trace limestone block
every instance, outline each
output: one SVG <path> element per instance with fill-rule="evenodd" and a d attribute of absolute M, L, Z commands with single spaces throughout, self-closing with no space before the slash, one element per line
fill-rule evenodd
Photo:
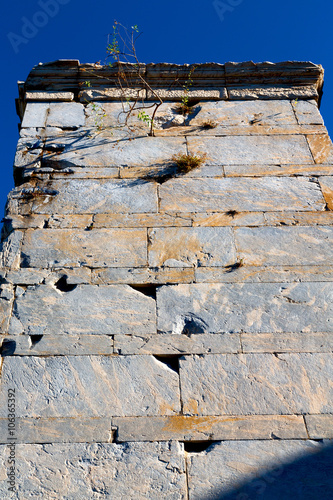
<path fill-rule="evenodd" d="M 234 353 L 241 352 L 241 346 L 239 334 L 203 334 L 197 333 L 192 335 L 175 335 L 171 334 L 145 335 L 114 335 L 114 345 L 115 353 L 123 355 L 134 354 L 146 354 L 167 355 L 215 353 Z"/>
<path fill-rule="evenodd" d="M 111 87 L 107 88 L 86 89 L 78 94 L 81 102 L 85 103 L 91 101 L 100 101 L 118 99 L 116 100 L 130 98 L 138 99 L 145 99 L 146 95 L 146 90 L 138 88 L 132 88 L 122 89 L 118 87 Z"/>
<path fill-rule="evenodd" d="M 0 333 L 7 333 L 13 305 L 14 295 L 13 287 L 11 285 L 3 284 L 0 287 Z"/>
<path fill-rule="evenodd" d="M 83 266 L 96 267 L 139 267 L 147 265 L 147 242 L 146 229 L 99 229 L 88 231 L 76 229 L 72 230 L 44 229 L 26 230 L 22 248 L 23 267 L 42 267 L 46 268 L 77 267 Z"/>
<path fill-rule="evenodd" d="M 28 102 L 26 106 L 22 123 L 22 128 L 32 128 L 45 127 L 47 115 L 50 104 L 48 103 L 32 103 Z"/>
<path fill-rule="evenodd" d="M 263 212 L 229 212 L 231 211 L 223 213 L 213 212 L 192 214 L 192 218 L 194 227 L 199 226 L 209 226 L 213 227 L 224 226 L 258 226 L 265 225 L 265 217 Z"/>
<path fill-rule="evenodd" d="M 19 418 L 15 419 L 15 430 L 16 444 L 23 443 L 23 444 L 38 443 L 87 443 L 102 442 L 106 443 L 111 442 L 112 438 L 111 425 L 111 418 L 81 418 L 49 418 L 51 419 L 41 418 L 36 419 L 30 418 Z M 8 444 L 8 419 L 0 418 L 0 440 L 1 444 Z"/>
<path fill-rule="evenodd" d="M 249 177 L 272 176 L 309 176 L 328 175 L 332 175 L 333 171 L 333 166 L 329 164 L 306 164 L 302 165 L 298 164 L 294 165 L 260 165 L 228 165 L 224 166 L 225 176 L 228 177 Z"/>
<path fill-rule="evenodd" d="M 196 89 L 191 89 L 187 92 L 187 96 L 191 99 L 214 99 L 227 99 L 227 90 L 223 87 L 214 89 Z M 165 99 L 179 101 L 184 97 L 184 89 L 157 88 L 153 88 L 154 92 L 148 90 L 146 98 L 156 100 L 156 95 L 159 96 L 162 100 Z"/>
<path fill-rule="evenodd" d="M 16 416 L 33 418 L 70 417 L 91 417 L 176 415 L 180 411 L 179 380 L 178 374 L 152 356 L 74 356 L 24 357 L 4 357 L 2 369 L 2 381 L 0 391 L 0 417 L 7 417 L 7 389 L 14 389 L 17 395 L 16 406 Z"/>
<path fill-rule="evenodd" d="M 74 93 L 72 92 L 47 91 L 27 91 L 25 94 L 25 100 L 28 101 L 48 101 L 46 102 L 53 101 L 73 101 L 74 99 Z"/>
<path fill-rule="evenodd" d="M 333 407 L 333 387 L 330 381 L 332 377 L 332 353 L 298 353 L 272 354 L 211 354 L 199 356 L 186 356 L 180 359 L 181 393 L 184 415 L 262 415 L 318 413 L 332 413 Z"/>
<path fill-rule="evenodd" d="M 247 99 L 251 100 L 258 99 L 298 99 L 314 99 L 318 98 L 318 93 L 315 85 L 301 86 L 295 86 L 293 87 L 289 85 L 283 86 L 284 85 L 275 86 L 272 84 L 267 84 L 265 85 L 251 85 L 232 87 L 228 87 L 228 91 L 229 99 L 234 100 Z"/>
<path fill-rule="evenodd" d="M 53 285 L 62 278 L 65 278 L 68 285 L 83 284 L 89 284 L 91 281 L 91 270 L 87 268 L 81 268 L 67 269 L 65 274 L 63 270 L 53 271 L 46 269 L 41 270 L 34 268 L 24 268 L 14 271 L 8 271 L 6 278 L 7 282 L 17 285 L 35 285 L 44 283 Z"/>
<path fill-rule="evenodd" d="M 329 332 L 333 331 L 332 312 L 333 283 L 295 283 L 236 283 L 230 284 L 204 283 L 164 286 L 157 289 L 157 300 L 158 330 L 167 333 L 181 333 L 189 328 L 196 333 L 251 332 L 263 333 L 270 332 Z"/>
<path fill-rule="evenodd" d="M 136 285 L 182 283 L 191 283 L 195 281 L 195 272 L 194 268 L 188 268 L 184 267 L 180 268 L 173 268 L 169 267 L 161 268 L 146 268 L 111 268 L 92 270 L 91 282 L 94 284 L 131 284 Z"/>
<path fill-rule="evenodd" d="M 240 212 L 255 211 L 324 210 L 325 202 L 318 185 L 306 179 L 294 178 L 267 177 L 259 179 L 254 178 L 248 179 L 237 178 L 215 179 L 174 179 L 163 183 L 160 187 L 161 210 L 169 211 L 202 212 Z"/>
<path fill-rule="evenodd" d="M 265 266 L 288 265 L 328 265 L 333 263 L 333 230 L 332 226 L 310 227 L 302 226 L 304 227 L 274 227 L 252 228 L 235 228 L 235 241 L 238 255 L 245 265 L 261 265 Z"/>
<path fill-rule="evenodd" d="M 315 100 L 301 100 L 299 101 L 293 101 L 292 104 L 296 114 L 297 120 L 300 125 L 324 125 L 323 119 L 319 111 L 318 106 Z"/>
<path fill-rule="evenodd" d="M 117 442 L 180 440 L 189 441 L 228 440 L 275 439 L 304 439 L 308 438 L 303 418 L 299 416 L 244 416 L 226 417 L 216 416 L 202 417 L 198 416 L 190 417 L 181 415 L 168 417 L 117 417 L 112 419 L 112 426 L 117 427 Z"/>
<path fill-rule="evenodd" d="M 39 285 L 28 287 L 19 291 L 16 297 L 10 331 L 13 335 L 22 333 L 35 335 L 54 334 L 103 334 L 154 333 L 156 329 L 155 308 L 155 300 L 126 285 L 93 286 L 89 285 L 69 285 L 69 291 L 65 291 L 60 285 L 51 286 Z"/>
<path fill-rule="evenodd" d="M 154 213 L 144 213 L 140 214 L 96 214 L 94 217 L 94 227 L 98 228 L 102 227 L 106 228 L 111 227 L 149 227 L 188 226 L 192 226 L 192 219 L 191 214 L 181 213 L 182 214 Z"/>
<path fill-rule="evenodd" d="M 65 164 L 67 166 L 91 167 L 134 166 L 155 166 L 159 164 L 169 164 L 173 155 L 179 152 L 186 153 L 184 138 L 178 137 L 163 138 L 153 137 L 139 137 L 134 139 L 125 137 L 121 139 L 111 136 L 110 131 L 104 131 L 95 135 L 89 135 L 89 133 L 80 131 L 67 136 L 66 141 L 66 147 L 64 151 L 51 158 L 56 162 Z M 52 142 L 64 143 L 64 138 L 61 137 Z"/>
<path fill-rule="evenodd" d="M 85 125 L 85 120 L 84 107 L 82 104 L 75 102 L 70 102 L 66 103 L 51 103 L 49 106 L 49 112 L 47 116 L 46 126 L 64 128 L 78 128 Z"/>
<path fill-rule="evenodd" d="M 253 125 L 270 126 L 297 125 L 297 122 L 290 102 L 286 100 L 254 101 L 229 101 L 203 102 L 198 105 L 199 110 L 192 119 L 189 114 L 189 124 L 200 126 L 210 120 L 225 127 L 240 126 L 252 127 Z"/>
<path fill-rule="evenodd" d="M 224 268 L 214 267 L 203 267 L 194 269 L 195 278 L 193 282 L 200 283 L 238 283 L 242 282 L 255 283 L 269 283 L 273 282 L 277 283 L 306 282 L 314 282 L 318 281 L 325 282 L 333 282 L 333 267 L 329 265 L 327 266 L 275 266 L 277 267 L 240 265 L 240 260 L 233 266 L 229 266 Z"/>
<path fill-rule="evenodd" d="M 216 138 L 212 137 L 188 137 L 188 145 L 191 153 L 203 152 L 208 154 L 207 163 L 212 164 L 243 165 L 250 164 L 293 164 L 314 163 L 306 141 L 305 137 L 296 135 L 291 135 L 287 138 L 284 136 L 229 136 Z"/>
<path fill-rule="evenodd" d="M 236 255 L 232 231 L 231 228 L 201 227 L 195 228 L 154 228 L 148 231 L 149 244 L 148 247 L 148 262 L 151 267 L 186 267 L 217 266 L 225 266 L 234 264 L 236 260 Z"/>
<path fill-rule="evenodd" d="M 333 210 L 333 176 L 324 176 L 326 177 L 321 177 L 318 179 L 327 205 L 328 210 Z"/>
<path fill-rule="evenodd" d="M 58 180 L 52 182 L 51 188 L 57 192 L 56 195 L 47 199 L 39 197 L 33 198 L 29 204 L 29 211 L 35 214 L 64 214 L 107 213 L 136 213 L 157 212 L 157 188 L 155 183 L 143 181 L 134 183 L 131 181 L 122 180 L 84 179 L 68 179 L 66 180 Z"/>
<path fill-rule="evenodd" d="M 330 138 L 326 132 L 326 134 L 308 135 L 307 138 L 311 152 L 313 156 L 315 163 L 319 164 L 324 163 L 333 163 L 333 146 Z"/>
<path fill-rule="evenodd" d="M 257 499 L 271 499 L 306 498 L 310 499 L 330 497 L 332 493 L 331 470 L 332 465 L 331 450 L 322 443 L 312 441 L 288 440 L 275 440 L 271 441 L 227 441 L 214 444 L 202 453 L 189 453 L 187 461 L 189 500 L 216 499 L 220 498 L 240 500 Z"/>
<path fill-rule="evenodd" d="M 265 213 L 265 218 L 267 225 L 271 226 L 278 225 L 297 225 L 314 226 L 318 225 L 323 226 L 328 226 L 333 224 L 333 212 L 328 211 L 324 210 L 325 211 L 305 212 L 287 212 L 283 213 L 279 212 L 269 212 Z M 324 191 L 325 201 L 328 202 L 328 199 L 325 192 L 323 188 L 323 184 L 328 185 L 329 181 L 327 181 L 325 176 L 325 178 L 320 178 L 320 184 L 323 191 Z"/>
<path fill-rule="evenodd" d="M 77 355 L 109 355 L 113 353 L 113 336 L 100 334 L 96 335 L 85 334 L 81 335 L 61 334 L 53 335 L 41 335 L 37 336 L 22 335 L 0 336 L 1 356 L 11 356 L 15 355 L 22 356 L 68 355 L 72 356 Z"/>
<path fill-rule="evenodd" d="M 322 332 L 290 333 L 283 333 L 279 332 L 274 334 L 270 333 L 247 333 L 241 334 L 241 338 L 242 348 L 244 353 L 263 352 L 271 352 L 275 353 L 284 352 L 306 352 L 310 353 L 323 352 L 333 352 L 333 337 L 331 333 Z"/>
<path fill-rule="evenodd" d="M 87 444 L 83 443 L 71 444 L 17 445 L 16 450 L 17 460 L 16 481 L 17 491 L 14 498 L 46 498 L 52 500 L 63 498 L 70 500 L 81 499 L 101 499 L 106 497 L 123 499 L 127 498 L 159 500 L 164 499 L 183 500 L 187 499 L 185 467 L 182 444 L 163 442 L 161 443 L 133 443 L 123 444 L 105 443 Z M 8 498 L 7 468 L 8 446 L 0 446 L 1 466 L 0 494 L 2 498 Z"/>
<path fill-rule="evenodd" d="M 18 140 L 14 161 L 14 168 L 38 168 L 40 164 L 41 155 L 42 151 L 42 143 L 36 137 L 30 138 L 23 137 Z"/>
<path fill-rule="evenodd" d="M 21 246 L 23 235 L 22 231 L 15 230 L 1 243 L 0 248 L 0 268 L 18 269 L 20 260 L 20 254 Z"/>
<path fill-rule="evenodd" d="M 308 432 L 311 439 L 333 439 L 333 415 L 305 415 L 305 419 Z"/>

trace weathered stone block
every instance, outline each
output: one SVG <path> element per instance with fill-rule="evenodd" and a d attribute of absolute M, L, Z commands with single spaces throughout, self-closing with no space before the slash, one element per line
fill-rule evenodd
<path fill-rule="evenodd" d="M 15 419 L 15 441 L 16 445 L 21 443 L 25 444 L 36 443 L 89 443 L 99 442 L 100 443 L 107 443 L 112 441 L 111 418 L 80 418 L 40 418 L 36 419 L 30 418 L 19 418 Z M 8 419 L 0 418 L 0 440 L 1 444 L 8 444 Z"/>
<path fill-rule="evenodd" d="M 235 240 L 238 256 L 247 265 L 262 266 L 293 265 L 328 265 L 333 263 L 333 228 L 329 226 L 324 227 L 276 227 L 254 228 L 235 228 Z"/>
<path fill-rule="evenodd" d="M 318 185 L 306 179 L 291 178 L 267 177 L 259 179 L 254 178 L 248 179 L 235 178 L 217 179 L 176 179 L 163 183 L 160 187 L 160 196 L 161 210 L 167 211 L 204 212 L 236 212 L 307 210 L 325 210 L 325 201 Z"/>
<path fill-rule="evenodd" d="M 296 114 L 297 120 L 300 125 L 324 125 L 323 119 L 319 111 L 318 106 L 315 100 L 301 100 L 296 102 L 294 101 L 292 104 Z"/>
<path fill-rule="evenodd" d="M 98 229 L 91 231 L 78 230 L 37 229 L 26 231 L 22 247 L 23 267 L 36 267 L 53 268 L 86 266 L 93 267 L 141 267 L 147 265 L 147 235 L 145 229 Z"/>
<path fill-rule="evenodd" d="M 65 128 L 78 128 L 85 125 L 85 120 L 84 107 L 82 104 L 75 102 L 70 102 L 66 103 L 51 103 L 49 106 L 49 112 L 47 116 L 46 124 L 47 126 Z"/>
<path fill-rule="evenodd" d="M 329 332 L 333 331 L 332 316 L 333 283 L 267 283 L 201 284 L 203 283 L 166 286 L 160 287 L 157 291 L 158 330 L 168 333 L 181 333 L 189 328 L 193 333 L 244 332 Z"/>
<path fill-rule="evenodd" d="M 122 180 L 84 179 L 72 179 L 70 180 L 58 180 L 52 182 L 51 188 L 56 191 L 56 196 L 51 196 L 47 199 L 40 197 L 34 197 L 28 204 L 28 211 L 37 214 L 82 214 L 89 213 L 93 214 L 98 213 L 134 213 L 157 212 L 157 187 L 155 183 L 147 182 L 143 181 L 134 183 L 131 181 Z"/>
<path fill-rule="evenodd" d="M 271 416 L 222 417 L 218 416 L 200 417 L 189 417 L 181 415 L 168 417 L 117 417 L 112 419 L 112 426 L 117 427 L 117 442 L 177 440 L 192 441 L 225 440 L 278 439 L 307 439 L 307 434 L 303 418 L 299 416 Z"/>
<path fill-rule="evenodd" d="M 233 499 L 272 499 L 305 498 L 312 499 L 329 497 L 333 492 L 331 478 L 331 471 L 332 465 L 331 450 L 321 443 L 312 441 L 284 440 L 272 441 L 227 441 L 214 444 L 205 451 L 199 454 L 189 453 L 187 460 L 189 495 L 189 500 L 216 499 L 220 498 Z"/>
<path fill-rule="evenodd" d="M 10 285 L 2 284 L 0 287 L 0 333 L 7 333 L 13 305 L 14 295 L 13 287 Z"/>
<path fill-rule="evenodd" d="M 297 99 L 318 99 L 318 92 L 315 85 L 300 86 L 282 85 L 277 86 L 273 84 L 253 85 L 246 84 L 245 86 L 240 85 L 236 87 L 228 87 L 228 91 L 229 99 L 234 100 L 249 99 L 247 100 L 262 99 Z"/>
<path fill-rule="evenodd" d="M 178 374 L 151 356 L 74 356 L 24 357 L 4 357 L 2 369 L 2 382 L 0 390 L 0 414 L 4 419 L 7 415 L 7 389 L 14 389 L 17 395 L 16 408 L 16 416 L 33 418 L 70 417 L 91 417 L 169 415 L 176 414 L 180 412 L 179 381 Z"/>
<path fill-rule="evenodd" d="M 92 270 L 91 280 L 93 284 L 122 284 L 145 285 L 150 284 L 191 283 L 195 281 L 195 270 L 193 267 L 189 268 L 172 268 L 168 267 L 162 268 L 147 268 L 112 268 Z"/>
<path fill-rule="evenodd" d="M 18 334 L 22 333 L 35 335 L 54 334 L 105 334 L 152 333 L 156 331 L 155 300 L 125 285 L 94 286 L 88 285 L 69 286 L 66 292 L 60 285 L 52 286 L 41 285 L 37 286 L 30 286 L 17 292 L 10 329 L 11 334 Z"/>
<path fill-rule="evenodd" d="M 324 177 L 320 177 L 319 180 L 320 186 L 322 190 L 325 200 L 327 204 L 327 208 L 330 210 L 333 210 L 333 176 L 326 176 Z"/>
<path fill-rule="evenodd" d="M 199 226 L 210 226 L 214 227 L 223 226 L 258 226 L 265 225 L 265 217 L 263 212 L 241 212 L 235 213 L 230 211 L 223 213 L 213 212 L 192 214 L 192 218 L 194 227 Z"/>
<path fill-rule="evenodd" d="M 171 498 L 175 500 L 184 500 L 187 496 L 183 444 L 167 443 L 85 444 L 81 443 L 73 444 L 17 445 L 16 450 L 16 481 L 17 489 L 16 498 L 46 498 L 54 500 L 61 498 L 72 500 L 80 498 L 91 499 L 99 499 L 106 497 L 129 498 L 159 500 L 163 498 Z M 8 447 L 4 444 L 0 449 L 1 470 L 0 495 L 4 498 L 8 498 L 8 486 L 6 473 L 8 456 Z"/>
<path fill-rule="evenodd" d="M 307 415 L 304 417 L 305 419 L 308 432 L 311 439 L 333 439 L 333 415 L 326 415 Z"/>
<path fill-rule="evenodd" d="M 25 93 L 25 100 L 28 101 L 73 101 L 74 99 L 74 93 L 72 92 L 48 91 L 28 91 L 26 92 Z"/>
<path fill-rule="evenodd" d="M 262 415 L 320 413 L 333 413 L 333 388 L 329 381 L 332 377 L 332 358 L 331 353 L 289 353 L 287 354 L 237 354 L 189 356 L 180 359 L 181 394 L 184 414 L 191 415 Z"/>
<path fill-rule="evenodd" d="M 0 248 L 0 268 L 18 269 L 20 262 L 20 254 L 23 235 L 22 231 L 16 230 L 11 232 L 7 238 L 1 243 Z"/>
<path fill-rule="evenodd" d="M 22 124 L 22 128 L 32 128 L 45 127 L 47 114 L 49 107 L 49 103 L 27 103 L 25 110 L 23 119 Z"/>
<path fill-rule="evenodd" d="M 186 267 L 217 266 L 225 266 L 234 264 L 236 260 L 236 254 L 232 230 L 228 228 L 199 227 L 195 228 L 156 228 L 149 230 L 148 235 L 149 240 L 148 251 L 148 262 L 151 267 Z"/>
<path fill-rule="evenodd" d="M 324 333 L 318 332 L 314 333 L 310 332 L 302 333 L 283 333 L 279 332 L 274 334 L 268 333 L 247 333 L 241 334 L 241 338 L 242 348 L 244 353 L 257 352 L 271 352 L 275 353 L 284 352 L 306 352 L 310 353 L 321 352 L 333 352 L 333 337 L 331 333 Z"/>
<path fill-rule="evenodd" d="M 94 227 L 98 228 L 102 227 L 106 228 L 111 227 L 158 227 L 160 226 L 165 227 L 192 226 L 192 221 L 191 214 L 181 213 L 183 214 L 151 213 L 144 213 L 140 214 L 125 214 L 119 215 L 115 214 L 96 214 L 94 217 Z"/>
<path fill-rule="evenodd" d="M 114 347 L 115 353 L 123 355 L 134 354 L 147 354 L 166 355 L 215 353 L 234 353 L 241 352 L 240 336 L 237 334 L 201 334 L 197 333 L 192 335 L 155 334 L 151 335 L 114 335 Z"/>
<path fill-rule="evenodd" d="M 326 132 L 326 134 L 310 135 L 307 136 L 307 140 L 309 144 L 310 149 L 314 159 L 315 163 L 333 163 L 333 146 L 330 138 Z"/>

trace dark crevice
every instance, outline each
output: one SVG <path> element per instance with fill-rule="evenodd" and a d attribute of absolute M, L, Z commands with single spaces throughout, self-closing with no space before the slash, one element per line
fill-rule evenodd
<path fill-rule="evenodd" d="M 196 334 L 205 333 L 207 330 L 208 326 L 206 322 L 199 317 L 197 316 L 193 313 L 189 313 L 189 314 L 182 317 L 182 329 L 181 333 L 182 335 L 191 336 L 192 334 Z"/>
<path fill-rule="evenodd" d="M 203 441 L 197 442 L 191 441 L 189 442 L 184 442 L 184 450 L 188 453 L 200 453 L 207 450 L 212 445 L 218 441 Z"/>
<path fill-rule="evenodd" d="M 145 284 L 143 285 L 129 285 L 130 287 L 146 296 L 153 298 L 155 301 L 156 299 L 156 295 L 157 285 Z"/>
<path fill-rule="evenodd" d="M 41 334 L 37 335 L 32 335 L 30 336 L 31 344 L 32 349 L 43 337 L 43 335 Z"/>
<path fill-rule="evenodd" d="M 154 358 L 168 366 L 169 368 L 178 374 L 179 374 L 179 358 L 183 356 L 181 355 L 168 356 L 154 355 Z"/>
<path fill-rule="evenodd" d="M 77 286 L 76 284 L 68 284 L 67 281 L 67 275 L 63 275 L 55 284 L 55 287 L 59 290 L 63 292 L 70 292 L 74 290 Z"/>
<path fill-rule="evenodd" d="M 0 355 L 3 356 L 10 356 L 14 354 L 16 349 L 16 341 L 9 339 L 4 339 L 0 348 Z"/>

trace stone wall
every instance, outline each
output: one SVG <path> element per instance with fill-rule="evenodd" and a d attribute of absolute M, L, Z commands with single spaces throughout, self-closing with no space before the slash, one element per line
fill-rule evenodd
<path fill-rule="evenodd" d="M 97 79 L 99 68 L 90 65 L 92 88 L 81 87 L 88 67 L 74 60 L 36 66 L 20 89 L 18 109 L 23 121 L 13 169 L 17 187 L 9 195 L 4 223 L 1 259 L 0 337 L 1 351 L 0 420 L 1 497 L 63 499 L 91 498 L 210 499 L 286 498 L 287 490 L 295 498 L 332 498 L 326 479 L 333 464 L 328 445 L 333 435 L 332 335 L 333 259 L 333 148 L 317 106 L 321 94 L 322 68 L 309 63 L 197 65 L 189 97 L 196 100 L 188 116 L 176 110 L 183 91 L 167 90 L 169 81 L 188 72 L 188 66 L 146 65 L 146 77 L 165 100 L 157 112 L 155 137 L 148 136 L 148 127 L 133 115 L 126 126 L 117 88 Z M 8 491 L 8 390 L 15 389 L 15 492 Z M 177 154 L 207 154 L 204 164 L 186 173 L 181 172 L 171 157 Z M 314 462 L 321 465 L 314 478 Z"/>

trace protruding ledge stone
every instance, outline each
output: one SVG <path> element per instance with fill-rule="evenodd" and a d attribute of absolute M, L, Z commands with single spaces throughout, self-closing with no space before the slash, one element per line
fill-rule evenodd
<path fill-rule="evenodd" d="M 27 91 L 25 94 L 25 100 L 28 101 L 45 101 L 49 102 L 56 101 L 62 101 L 64 102 L 69 101 L 73 101 L 74 99 L 74 93 L 72 92 L 66 92 L 44 91 Z"/>
<path fill-rule="evenodd" d="M 116 436 L 116 442 L 182 440 L 187 441 L 216 440 L 247 440 L 258 439 L 262 440 L 273 439 L 307 439 L 307 434 L 303 418 L 299 416 L 283 416 L 279 415 L 259 416 L 233 416 L 227 417 L 215 416 L 189 417 L 181 415 L 181 416 L 162 417 L 112 418 L 112 426 L 117 427 Z"/>
<path fill-rule="evenodd" d="M 92 284 L 139 284 L 162 284 L 193 283 L 195 280 L 195 270 L 193 267 L 189 268 L 171 268 L 167 267 L 155 268 L 147 268 L 112 268 L 92 270 L 92 276 L 91 278 Z"/>
<path fill-rule="evenodd" d="M 82 355 L 111 355 L 113 352 L 113 337 L 108 335 L 60 335 L 22 335 L 0 336 L 1 356 L 37 356 L 68 355 L 75 356 Z"/>
<path fill-rule="evenodd" d="M 304 416 L 309 436 L 312 439 L 333 439 L 333 414 L 327 415 L 308 415 Z"/>
<path fill-rule="evenodd" d="M 15 418 L 15 444 L 71 443 L 108 443 L 113 441 L 113 433 L 111 427 L 111 418 L 86 418 L 81 416 L 77 418 Z M 8 444 L 8 419 L 0 418 L 0 444 Z"/>
<path fill-rule="evenodd" d="M 247 333 L 241 334 L 241 338 L 242 348 L 244 353 L 265 352 L 281 353 L 286 352 L 305 352 L 309 353 L 324 352 L 333 352 L 333 335 L 330 333 L 322 332 L 284 333 L 279 332 L 275 334 L 269 333 Z"/>
<path fill-rule="evenodd" d="M 114 335 L 114 347 L 115 353 L 123 355 L 134 354 L 149 354 L 166 355 L 189 354 L 220 353 L 236 353 L 241 351 L 240 338 L 238 334 L 206 334 L 194 333 L 190 335 L 157 334 L 153 335 Z M 190 331 L 191 326 L 189 323 L 188 327 Z"/>
<path fill-rule="evenodd" d="M 228 95 L 230 100 L 234 100 L 247 99 L 251 100 L 256 99 L 304 99 L 318 99 L 318 91 L 314 85 L 308 86 L 281 86 L 272 84 L 274 85 L 257 85 L 253 86 L 249 85 L 236 87 L 227 87 Z"/>

